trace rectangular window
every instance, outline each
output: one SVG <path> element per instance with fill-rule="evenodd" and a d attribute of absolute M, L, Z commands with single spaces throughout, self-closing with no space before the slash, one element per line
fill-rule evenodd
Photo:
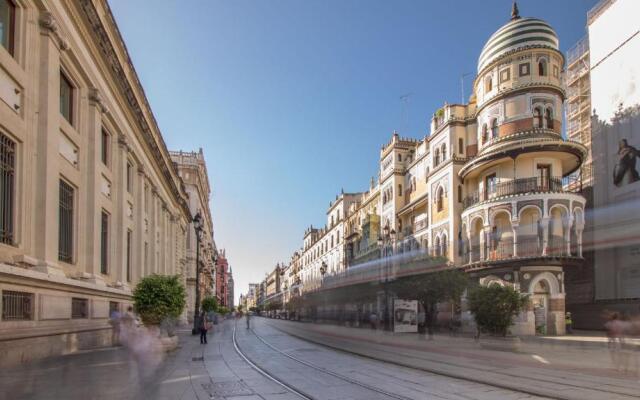
<path fill-rule="evenodd" d="M 60 72 L 60 112 L 67 121 L 72 125 L 73 113 L 73 87 L 70 82 L 68 78 L 63 74 L 65 73 Z"/>
<path fill-rule="evenodd" d="M 78 298 L 72 298 L 72 319 L 84 319 L 88 318 L 88 299 Z"/>
<path fill-rule="evenodd" d="M 60 180 L 59 187 L 59 260 L 68 263 L 73 263 L 74 222 L 74 188 L 63 180 Z"/>
<path fill-rule="evenodd" d="M 398 186 L 398 196 L 402 196 L 402 186 L 400 183 Z"/>
<path fill-rule="evenodd" d="M 33 320 L 34 298 L 34 294 L 25 292 L 2 290 L 2 320 L 6 321 L 29 320 Z"/>
<path fill-rule="evenodd" d="M 459 138 L 458 142 L 459 150 L 459 154 L 464 154 L 464 140 L 461 138 Z"/>
<path fill-rule="evenodd" d="M 132 194 L 133 188 L 133 167 L 132 163 L 128 161 L 127 163 L 126 170 L 126 183 L 127 191 Z"/>
<path fill-rule="evenodd" d="M 126 276 L 127 282 L 131 282 L 131 264 L 132 236 L 132 231 L 128 229 L 127 233 L 126 242 Z"/>
<path fill-rule="evenodd" d="M 16 143 L 4 134 L 0 133 L 0 243 L 8 244 L 10 245 L 14 244 L 14 237 L 15 179 L 16 149 Z"/>
<path fill-rule="evenodd" d="M 149 265 L 148 246 L 148 242 L 145 242 L 144 245 L 144 264 L 143 262 L 144 269 L 144 273 L 149 273 L 148 265 Z"/>
<path fill-rule="evenodd" d="M 12 55 L 14 55 L 15 25 L 15 6 L 12 0 L 0 0 L 0 42 L 5 49 Z"/>
<path fill-rule="evenodd" d="M 510 69 L 505 69 L 501 71 L 500 72 L 500 83 L 502 83 L 510 80 Z"/>
<path fill-rule="evenodd" d="M 144 206 L 145 212 L 148 212 L 149 206 L 149 187 L 146 183 L 144 186 Z"/>
<path fill-rule="evenodd" d="M 462 188 L 459 184 L 458 189 L 458 202 L 461 203 L 462 201 L 463 193 Z"/>
<path fill-rule="evenodd" d="M 103 210 L 101 214 L 101 274 L 108 274 L 108 263 L 109 259 L 108 255 L 109 249 L 109 214 Z"/>
<path fill-rule="evenodd" d="M 524 64 L 519 64 L 519 76 L 526 76 L 530 75 L 530 64 L 528 63 L 522 63 Z"/>
<path fill-rule="evenodd" d="M 109 166 L 109 156 L 110 134 L 106 131 L 103 128 L 101 136 L 101 159 L 103 164 L 107 166 Z"/>

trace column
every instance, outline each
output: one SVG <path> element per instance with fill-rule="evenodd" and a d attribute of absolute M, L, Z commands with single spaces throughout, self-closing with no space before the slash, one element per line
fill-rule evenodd
<path fill-rule="evenodd" d="M 145 226 L 144 222 L 145 214 L 144 194 L 146 178 L 144 166 L 139 163 L 137 171 L 137 182 L 134 186 L 135 190 L 134 217 L 135 224 L 133 252 L 132 267 L 132 284 L 137 283 L 141 278 L 145 276 L 146 272 L 144 268 L 145 264 L 144 253 L 144 244 Z"/>
<path fill-rule="evenodd" d="M 473 262 L 473 252 L 472 243 L 473 241 L 471 235 L 471 230 L 469 225 L 467 222 L 466 229 L 467 227 L 466 232 L 467 243 L 466 247 L 468 252 L 468 261 L 469 263 Z"/>
<path fill-rule="evenodd" d="M 564 233 L 564 237 L 566 249 L 566 255 L 571 255 L 571 229 L 573 225 L 574 219 L 573 217 L 570 217 L 567 222 Z"/>
<path fill-rule="evenodd" d="M 33 249 L 38 265 L 34 268 L 39 271 L 57 275 L 64 275 L 58 264 L 58 238 L 59 170 L 58 166 L 59 156 L 58 144 L 60 133 L 59 85 L 60 81 L 60 52 L 65 50 L 69 47 L 60 36 L 57 22 L 49 12 L 43 11 L 40 16 L 39 23 L 40 27 L 39 56 L 38 97 L 37 127 L 35 141 L 35 153 L 34 188 L 35 204 L 33 224 L 26 232 L 33 231 Z"/>
<path fill-rule="evenodd" d="M 583 228 L 579 227 L 576 230 L 577 247 L 578 257 L 583 257 L 582 250 L 582 248 Z"/>
<path fill-rule="evenodd" d="M 491 225 L 485 225 L 483 228 L 483 236 L 484 242 L 481 246 L 481 260 L 485 261 L 489 259 L 491 254 Z"/>
<path fill-rule="evenodd" d="M 78 266 L 84 266 L 86 272 L 91 275 L 90 282 L 104 284 L 100 269 L 100 215 L 101 207 L 98 199 L 102 196 L 101 189 L 102 176 L 100 171 L 102 143 L 102 114 L 107 112 L 101 98 L 100 92 L 95 88 L 90 88 L 88 95 L 89 104 L 88 115 L 87 144 L 86 152 L 81 152 L 81 165 L 85 165 L 83 174 L 84 190 L 79 190 L 78 205 L 78 219 L 83 214 L 77 225 L 83 229 L 77 233 L 78 248 L 82 250 L 78 254 Z"/>
<path fill-rule="evenodd" d="M 542 255 L 545 256 L 548 254 L 549 234 L 549 219 L 550 218 L 546 217 L 540 220 L 540 223 L 542 227 L 543 232 L 542 233 Z"/>
<path fill-rule="evenodd" d="M 511 222 L 512 226 L 513 244 L 513 257 L 518 257 L 518 232 L 519 222 L 517 221 L 513 221 Z"/>
<path fill-rule="evenodd" d="M 109 275 L 116 281 L 126 284 L 126 218 L 127 218 L 125 210 L 127 195 L 126 178 L 127 180 L 127 166 L 129 150 L 128 140 L 121 132 L 118 136 L 118 145 L 114 155 L 113 172 L 114 181 L 112 185 L 113 212 L 110 217 L 109 232 L 109 242 L 111 250 L 109 262 Z"/>
<path fill-rule="evenodd" d="M 149 204 L 149 232 L 148 236 L 149 242 L 149 274 L 153 274 L 158 272 L 157 244 L 157 202 L 158 193 L 155 185 L 151 184 L 151 192 Z"/>

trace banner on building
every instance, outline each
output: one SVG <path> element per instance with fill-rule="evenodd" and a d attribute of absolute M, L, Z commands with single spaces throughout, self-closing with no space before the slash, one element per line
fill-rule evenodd
<path fill-rule="evenodd" d="M 418 304 L 417 300 L 412 300 L 394 299 L 394 332 L 417 332 L 418 330 L 417 320 Z"/>

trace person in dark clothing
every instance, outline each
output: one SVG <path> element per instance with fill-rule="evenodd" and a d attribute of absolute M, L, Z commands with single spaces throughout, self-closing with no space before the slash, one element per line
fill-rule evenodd
<path fill-rule="evenodd" d="M 200 316 L 199 320 L 200 336 L 200 343 L 203 344 L 207 344 L 207 333 L 208 331 L 211 327 L 211 323 L 208 318 L 205 312 L 203 311 Z"/>

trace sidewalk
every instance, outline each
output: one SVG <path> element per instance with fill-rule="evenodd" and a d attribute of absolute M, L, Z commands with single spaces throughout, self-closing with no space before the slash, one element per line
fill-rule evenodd
<path fill-rule="evenodd" d="M 523 389 L 541 396 L 582 400 L 593 399 L 622 399 L 637 398 L 640 393 L 640 383 L 636 375 L 617 371 L 613 368 L 609 352 L 606 347 L 583 348 L 575 346 L 566 346 L 556 341 L 546 340 L 523 341 L 522 351 L 517 353 L 482 349 L 474 339 L 437 335 L 431 341 L 417 334 L 396 334 L 365 329 L 307 323 L 267 320 L 271 326 L 294 336 L 349 352 L 384 361 L 445 375 L 515 389 Z M 638 361 L 639 352 L 635 351 L 630 361 Z"/>
<path fill-rule="evenodd" d="M 570 335 L 558 336 L 522 336 L 521 339 L 525 341 L 553 344 L 558 344 L 570 346 L 587 347 L 595 347 L 606 348 L 608 345 L 608 339 L 605 331 L 588 331 L 574 330 L 574 333 Z M 640 350 L 640 338 L 626 338 L 625 343 Z"/>
<path fill-rule="evenodd" d="M 124 348 L 116 347 L 49 358 L 0 372 L 0 399 L 20 400 L 24 399 L 47 400 L 61 399 L 70 400 L 101 399 L 210 400 L 242 399 L 249 400 L 293 399 L 291 393 L 254 370 L 235 352 L 232 341 L 234 320 L 227 320 L 214 326 L 214 333 L 209 335 L 209 342 L 206 346 L 199 343 L 199 336 L 192 336 L 190 331 L 179 331 L 179 348 L 167 354 L 163 362 L 153 375 L 147 379 L 139 379 L 137 364 Z"/>

